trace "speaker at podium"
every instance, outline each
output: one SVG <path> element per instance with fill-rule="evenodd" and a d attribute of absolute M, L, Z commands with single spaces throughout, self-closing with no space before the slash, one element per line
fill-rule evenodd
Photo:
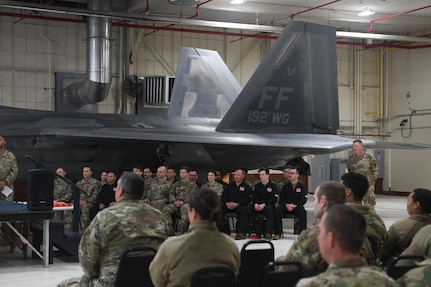
<path fill-rule="evenodd" d="M 54 175 L 53 171 L 46 169 L 28 169 L 27 188 L 27 206 L 29 210 L 34 210 L 41 211 L 52 210 L 53 206 L 54 179 Z"/>

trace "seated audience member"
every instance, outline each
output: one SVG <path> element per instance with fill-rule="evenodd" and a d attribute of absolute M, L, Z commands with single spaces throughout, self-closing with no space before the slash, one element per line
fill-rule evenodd
<path fill-rule="evenodd" d="M 367 225 L 367 229 L 366 231 L 369 242 L 371 243 L 375 259 L 379 260 L 381 256 L 384 244 L 386 242 L 388 235 L 385 225 L 382 219 L 375 213 L 374 208 L 369 205 L 363 205 L 363 199 L 369 188 L 369 184 L 367 179 L 363 174 L 349 172 L 341 176 L 341 181 L 346 189 L 346 204 L 354 208 L 358 211 L 365 217 Z"/>
<path fill-rule="evenodd" d="M 245 181 L 246 171 L 243 169 L 236 169 L 234 173 L 234 182 L 228 184 L 224 190 L 221 199 L 221 208 L 223 212 L 224 218 L 227 213 L 237 213 L 237 233 L 235 237 L 238 240 L 246 238 L 245 234 L 247 230 L 248 226 L 247 218 L 241 218 L 242 213 L 242 209 L 247 207 L 251 201 L 251 188 Z M 230 230 L 229 226 L 225 220 L 222 226 L 220 226 L 220 230 L 225 233 L 230 234 Z"/>
<path fill-rule="evenodd" d="M 241 218 L 244 218 L 244 221 L 248 223 L 256 214 L 264 214 L 266 218 L 265 223 L 265 239 L 272 240 L 272 232 L 274 223 L 275 203 L 277 202 L 278 194 L 278 190 L 277 185 L 270 180 L 270 172 L 268 168 L 264 167 L 259 169 L 259 173 L 260 181 L 254 187 L 252 193 L 252 198 L 251 203 L 247 207 L 242 210 Z"/>
<path fill-rule="evenodd" d="M 172 184 L 178 181 L 176 174 L 176 170 L 172 167 L 168 167 L 167 170 L 167 177 L 168 181 Z"/>
<path fill-rule="evenodd" d="M 217 267 L 227 267 L 234 271 L 235 275 L 239 273 L 240 259 L 238 248 L 229 236 L 218 231 L 216 224 L 222 217 L 219 198 L 214 191 L 207 189 L 200 189 L 189 194 L 189 210 L 188 214 L 190 223 L 190 232 L 184 235 L 170 238 L 161 245 L 149 268 L 150 274 L 155 287 L 176 286 L 189 286 L 191 278 L 195 272 L 202 268 Z"/>
<path fill-rule="evenodd" d="M 198 180 L 199 176 L 198 175 L 198 171 L 195 169 L 191 169 L 189 173 L 189 180 L 194 183 L 198 186 L 199 189 L 202 185 Z"/>
<path fill-rule="evenodd" d="M 116 182 L 117 178 L 114 172 L 111 171 L 107 173 L 107 183 L 102 186 L 97 196 L 96 202 L 90 209 L 90 220 L 92 220 L 99 211 L 109 206 L 110 206 L 111 203 L 115 202 L 115 192 L 114 188 L 118 185 Z"/>
<path fill-rule="evenodd" d="M 189 224 L 188 217 L 188 195 L 192 192 L 197 190 L 197 185 L 189 180 L 189 167 L 181 167 L 179 171 L 180 175 L 180 180 L 171 185 L 169 192 L 169 203 L 162 210 L 162 212 L 168 225 L 169 236 L 175 235 L 172 216 L 179 211 L 181 215 L 181 219 L 179 221 L 179 233 L 182 234 L 186 232 Z"/>
<path fill-rule="evenodd" d="M 419 230 L 413 238 L 411 243 L 402 253 L 402 255 L 415 255 L 424 256 L 430 258 L 431 258 L 431 225 L 427 225 L 425 226 Z"/>
<path fill-rule="evenodd" d="M 408 197 L 406 206 L 409 217 L 395 222 L 391 225 L 388 231 L 388 238 L 384 246 L 382 257 L 387 258 L 400 255 L 410 244 L 416 233 L 423 227 L 431 223 L 431 191 L 427 189 L 417 188 L 410 193 Z"/>
<path fill-rule="evenodd" d="M 169 200 L 169 190 L 171 186 L 171 182 L 166 179 L 167 170 L 165 166 L 161 166 L 157 168 L 156 179 L 152 182 L 150 187 L 144 199 L 144 202 L 149 204 L 153 207 L 162 210 L 166 206 Z"/>
<path fill-rule="evenodd" d="M 124 252 L 130 248 L 149 246 L 158 249 L 161 243 L 166 239 L 167 233 L 166 223 L 161 212 L 141 202 L 143 194 L 144 180 L 140 176 L 130 172 L 126 172 L 120 178 L 115 193 L 117 204 L 104 209 L 97 214 L 83 234 L 79 246 L 79 260 L 84 273 L 82 277 L 69 279 L 59 283 L 58 286 L 114 286 L 115 279 L 120 259 Z"/>
<path fill-rule="evenodd" d="M 289 170 L 290 181 L 283 185 L 283 186 L 279 193 L 279 205 L 276 209 L 275 216 L 275 233 L 274 240 L 277 240 L 281 238 L 282 228 L 282 217 L 286 214 L 294 214 L 299 221 L 299 233 L 306 229 L 306 212 L 303 205 L 307 202 L 307 189 L 304 184 L 299 181 L 299 172 L 297 168 L 286 167 L 285 170 Z"/>
<path fill-rule="evenodd" d="M 412 269 L 407 272 L 401 277 L 396 280 L 400 285 L 402 287 L 427 287 L 431 286 L 431 258 L 430 258 L 418 263 L 418 267 Z"/>
<path fill-rule="evenodd" d="M 214 170 L 210 170 L 209 172 L 208 170 L 207 176 L 208 182 L 202 185 L 202 188 L 207 188 L 212 190 L 215 191 L 218 196 L 221 197 L 224 189 L 224 186 L 220 183 L 216 181 L 216 173 Z"/>
<path fill-rule="evenodd" d="M 315 286 L 389 286 L 398 286 L 396 282 L 383 271 L 375 266 L 368 266 L 363 258 L 360 257 L 360 251 L 366 236 L 366 223 L 365 219 L 358 211 L 351 207 L 343 204 L 331 206 L 323 215 L 319 227 L 318 243 L 320 253 L 324 259 L 329 265 L 325 272 L 313 277 L 301 279 L 296 286 L 300 287 Z"/>
<path fill-rule="evenodd" d="M 313 206 L 316 219 L 313 226 L 303 231 L 293 243 L 286 256 L 279 257 L 276 261 L 297 261 L 301 262 L 304 270 L 304 274 L 306 277 L 316 275 L 322 272 L 327 268 L 327 264 L 322 257 L 319 251 L 317 238 L 319 233 L 319 223 L 320 219 L 326 210 L 335 204 L 344 204 L 346 199 L 346 193 L 343 185 L 334 181 L 330 181 L 328 182 L 324 182 L 317 187 L 314 194 L 314 201 Z"/>

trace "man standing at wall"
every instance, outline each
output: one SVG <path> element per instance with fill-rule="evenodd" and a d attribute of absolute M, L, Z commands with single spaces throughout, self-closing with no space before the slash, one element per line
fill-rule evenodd
<path fill-rule="evenodd" d="M 6 149 L 6 141 L 4 137 L 0 134 L 0 200 L 4 200 L 13 201 L 13 195 L 14 197 L 13 188 L 13 184 L 18 174 L 18 166 L 17 161 L 13 153 Z"/>
<path fill-rule="evenodd" d="M 374 192 L 375 188 L 374 186 L 377 179 L 378 173 L 378 168 L 376 159 L 370 154 L 365 152 L 363 149 L 363 144 L 361 140 L 358 139 L 353 141 L 353 146 L 352 148 L 354 153 L 349 159 L 347 163 L 347 167 L 349 172 L 358 173 L 362 174 L 367 178 L 369 186 L 368 190 L 366 194 L 363 199 L 364 204 L 373 207 L 373 209 L 376 204 L 376 198 Z"/>

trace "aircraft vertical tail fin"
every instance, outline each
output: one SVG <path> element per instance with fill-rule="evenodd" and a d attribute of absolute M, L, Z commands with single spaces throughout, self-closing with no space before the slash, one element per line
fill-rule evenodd
<path fill-rule="evenodd" d="M 262 63 L 257 69 L 217 128 L 217 131 L 230 132 L 295 133 L 326 133 L 335 134 L 339 126 L 336 46 L 336 31 L 334 27 L 302 22 L 290 22 L 272 47 Z"/>
<path fill-rule="evenodd" d="M 216 51 L 186 47 L 182 47 L 180 55 L 168 113 L 168 117 L 196 117 L 219 118 L 223 118 L 242 89 L 220 56 Z"/>

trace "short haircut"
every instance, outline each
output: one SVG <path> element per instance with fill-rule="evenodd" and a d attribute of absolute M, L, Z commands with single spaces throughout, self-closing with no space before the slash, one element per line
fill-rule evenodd
<path fill-rule="evenodd" d="M 325 216 L 325 228 L 326 232 L 332 232 L 335 236 L 336 240 L 342 251 L 355 254 L 359 254 L 366 236 L 366 222 L 364 216 L 359 212 L 350 206 L 343 204 L 335 204 L 327 210 L 323 216 Z"/>
<path fill-rule="evenodd" d="M 262 167 L 258 170 L 259 174 L 261 171 L 265 171 L 266 174 L 270 174 L 270 171 L 268 167 Z"/>
<path fill-rule="evenodd" d="M 207 188 L 203 188 L 191 193 L 190 192 L 188 200 L 189 206 L 190 211 L 192 208 L 196 210 L 202 220 L 207 220 L 215 222 L 220 223 L 222 219 L 222 212 L 220 206 L 220 199 L 218 195 L 212 190 Z"/>
<path fill-rule="evenodd" d="M 126 172 L 120 177 L 119 182 L 123 190 L 126 198 L 135 199 L 141 199 L 143 196 L 143 194 L 145 183 L 144 179 L 139 175 L 132 172 Z"/>
<path fill-rule="evenodd" d="M 327 200 L 328 204 L 328 208 L 333 205 L 336 204 L 344 204 L 346 201 L 346 195 L 345 188 L 341 183 L 334 181 L 328 181 L 320 184 L 318 187 L 319 192 L 317 194 L 317 198 L 319 201 L 323 195 Z"/>
<path fill-rule="evenodd" d="M 346 188 L 350 188 L 352 190 L 354 198 L 357 201 L 362 201 L 369 188 L 369 184 L 367 179 L 364 175 L 357 173 L 350 172 L 342 175 L 341 179 L 343 184 Z"/>
<path fill-rule="evenodd" d="M 190 172 L 190 168 L 187 166 L 183 166 L 179 168 L 180 171 L 184 169 L 184 171 L 185 169 L 188 174 Z"/>
<path fill-rule="evenodd" d="M 299 167 L 291 167 L 290 170 L 296 170 L 296 173 L 300 174 Z"/>
<path fill-rule="evenodd" d="M 363 145 L 363 144 L 362 140 L 358 139 L 357 139 L 352 142 L 354 143 L 358 143 L 362 145 Z"/>
<path fill-rule="evenodd" d="M 166 170 L 174 170 L 176 172 L 175 168 L 170 166 L 166 168 L 168 169 Z"/>
<path fill-rule="evenodd" d="M 143 169 L 144 169 L 142 165 L 137 164 L 137 165 L 132 166 L 132 168 L 135 168 L 141 171 L 143 171 Z"/>
<path fill-rule="evenodd" d="M 414 202 L 419 202 L 421 206 L 422 212 L 425 212 L 429 214 L 431 213 L 431 191 L 427 189 L 421 188 L 417 188 L 413 190 L 413 194 L 412 198 Z"/>
<path fill-rule="evenodd" d="M 238 168 L 236 169 L 234 170 L 236 171 L 238 170 L 243 171 L 241 172 L 245 175 L 247 175 L 248 172 L 247 169 L 243 168 Z"/>

